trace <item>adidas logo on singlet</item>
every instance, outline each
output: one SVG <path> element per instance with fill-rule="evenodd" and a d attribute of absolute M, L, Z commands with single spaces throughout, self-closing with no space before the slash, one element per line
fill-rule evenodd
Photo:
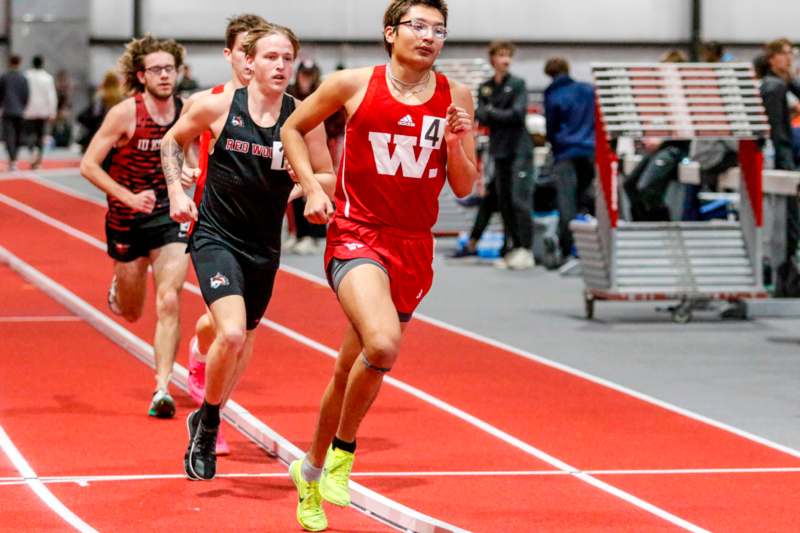
<path fill-rule="evenodd" d="M 403 126 L 411 127 L 415 127 L 415 124 L 410 114 L 407 114 L 402 118 L 398 121 L 398 125 Z"/>

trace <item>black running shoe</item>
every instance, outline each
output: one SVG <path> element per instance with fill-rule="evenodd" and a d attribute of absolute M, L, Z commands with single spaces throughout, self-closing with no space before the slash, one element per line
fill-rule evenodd
<path fill-rule="evenodd" d="M 206 428 L 201 421 L 199 409 L 191 413 L 187 418 L 187 428 L 190 439 L 184 458 L 184 466 L 185 472 L 189 478 L 197 480 L 210 480 L 214 478 L 216 473 L 216 441 L 219 428 Z"/>
<path fill-rule="evenodd" d="M 167 391 L 159 389 L 155 391 L 152 397 L 150 407 L 148 413 L 150 417 L 165 418 L 173 418 L 175 414 L 176 408 L 174 400 Z"/>

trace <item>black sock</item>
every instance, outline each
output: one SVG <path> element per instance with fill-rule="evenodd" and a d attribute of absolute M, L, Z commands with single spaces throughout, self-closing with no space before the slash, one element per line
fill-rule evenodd
<path fill-rule="evenodd" d="M 340 449 L 347 452 L 351 453 L 355 453 L 356 447 L 356 441 L 351 442 L 347 442 L 342 440 L 335 436 L 334 437 L 332 443 L 332 447 L 335 449 Z"/>
<path fill-rule="evenodd" d="M 213 405 L 204 401 L 200 411 L 201 413 L 201 420 L 206 428 L 217 428 L 220 424 L 220 413 L 219 415 L 220 405 Z"/>

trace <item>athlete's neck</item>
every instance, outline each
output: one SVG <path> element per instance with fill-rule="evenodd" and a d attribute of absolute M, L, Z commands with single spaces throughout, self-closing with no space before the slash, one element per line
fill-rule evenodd
<path fill-rule="evenodd" d="M 171 95 L 166 98 L 161 98 L 154 95 L 147 90 L 143 91 L 143 99 L 148 112 L 153 120 L 157 123 L 163 125 L 169 124 L 174 119 L 175 107 L 174 97 Z"/>
<path fill-rule="evenodd" d="M 248 110 L 254 122 L 261 127 L 271 127 L 276 123 L 279 117 L 283 99 L 283 92 L 279 92 L 271 88 L 262 88 L 256 83 L 250 83 L 247 88 L 248 102 Z"/>
<path fill-rule="evenodd" d="M 389 68 L 394 79 L 399 81 L 404 84 L 408 85 L 412 85 L 423 82 L 430 76 L 430 72 L 432 67 L 428 66 L 421 69 L 407 63 L 400 62 L 395 56 L 392 57 L 389 64 Z"/>

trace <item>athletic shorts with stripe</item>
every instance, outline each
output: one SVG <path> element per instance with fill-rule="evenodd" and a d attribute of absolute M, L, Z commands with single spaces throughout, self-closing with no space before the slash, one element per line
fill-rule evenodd
<path fill-rule="evenodd" d="M 335 268 L 352 260 L 363 259 L 374 261 L 387 273 L 390 281 L 391 296 L 401 321 L 408 321 L 416 308 L 431 288 L 433 279 L 432 263 L 434 248 L 434 240 L 430 232 L 408 232 L 392 228 L 371 226 L 337 216 L 329 224 L 324 264 L 329 283 L 336 293 L 341 277 L 336 276 Z"/>
<path fill-rule="evenodd" d="M 246 330 L 252 330 L 257 327 L 266 310 L 272 294 L 278 266 L 276 261 L 256 259 L 225 244 L 223 240 L 198 228 L 192 235 L 189 248 L 203 298 L 208 307 L 224 296 L 237 295 L 244 299 L 246 314 Z"/>
<path fill-rule="evenodd" d="M 124 263 L 133 261 L 141 257 L 148 257 L 151 250 L 157 249 L 171 243 L 186 243 L 188 239 L 187 230 L 189 224 L 178 224 L 170 219 L 168 213 L 140 222 L 133 222 L 130 227 L 123 231 L 115 230 L 106 223 L 105 228 L 108 255 L 116 261 Z"/>

